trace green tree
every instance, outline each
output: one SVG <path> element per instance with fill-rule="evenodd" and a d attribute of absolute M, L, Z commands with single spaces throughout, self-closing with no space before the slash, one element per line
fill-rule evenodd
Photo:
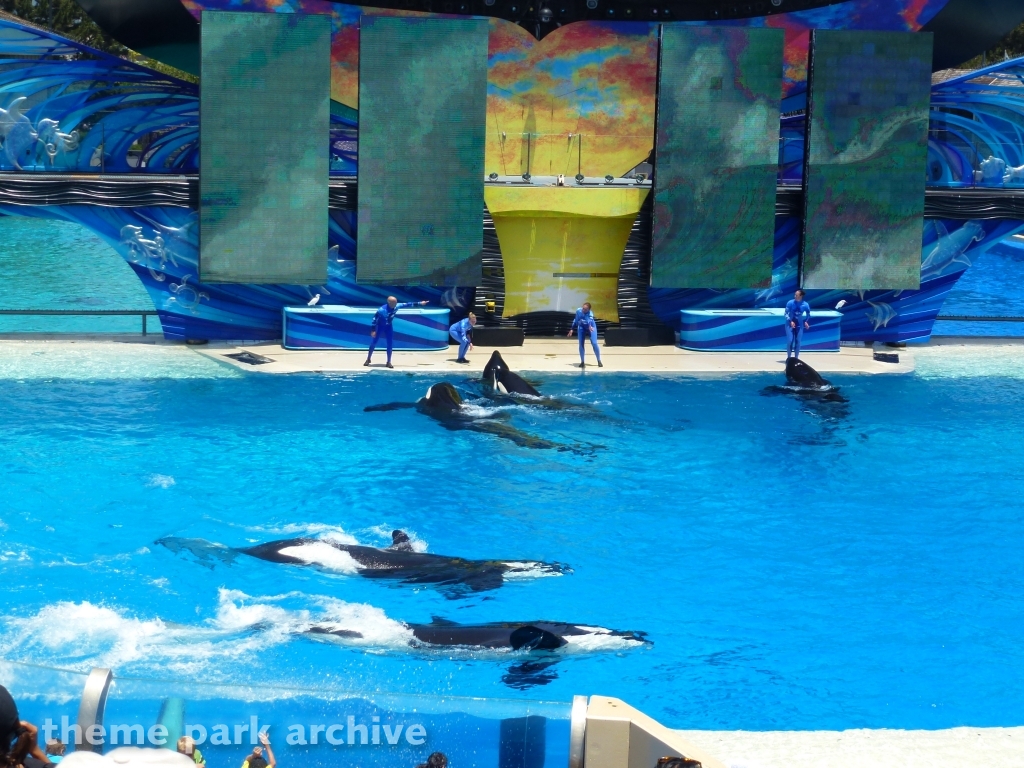
<path fill-rule="evenodd" d="M 121 44 L 101 30 L 74 0 L 0 0 L 0 11 L 15 17 L 22 21 L 57 33 L 62 36 L 93 48 L 156 70 L 165 74 L 196 83 L 199 78 L 143 56 Z"/>
<path fill-rule="evenodd" d="M 1002 61 L 1008 58 L 1013 58 L 1024 56 L 1024 23 L 1012 31 L 998 43 L 983 54 L 972 59 L 960 66 L 964 69 L 975 69 Z"/>

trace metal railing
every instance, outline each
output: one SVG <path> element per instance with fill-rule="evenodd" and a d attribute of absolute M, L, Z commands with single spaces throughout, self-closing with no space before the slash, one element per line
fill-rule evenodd
<path fill-rule="evenodd" d="M 960 315 L 955 315 L 941 316 L 941 315 L 936 318 L 937 321 L 959 321 L 982 322 L 1024 322 L 1024 317 L 1016 316 L 982 316 Z"/>
<path fill-rule="evenodd" d="M 144 336 L 148 335 L 147 320 L 148 316 L 157 316 L 158 312 L 154 310 L 60 310 L 38 309 L 0 309 L 0 315 L 29 316 L 141 316 L 141 334 Z"/>

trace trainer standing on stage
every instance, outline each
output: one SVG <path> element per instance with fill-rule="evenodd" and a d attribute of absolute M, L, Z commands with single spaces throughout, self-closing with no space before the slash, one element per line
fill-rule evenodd
<path fill-rule="evenodd" d="M 586 336 L 590 337 L 591 344 L 599 367 L 603 367 L 598 344 L 596 320 L 593 314 L 590 302 L 585 302 L 577 311 L 571 328 L 567 337 L 573 336 L 573 331 L 577 331 L 579 339 L 579 351 L 581 362 L 580 369 L 585 369 L 585 342 Z"/>
<path fill-rule="evenodd" d="M 799 358 L 800 347 L 804 330 L 809 329 L 809 322 L 811 311 L 809 304 L 804 299 L 804 290 L 797 289 L 792 300 L 787 302 L 785 312 L 787 343 L 787 357 Z"/>
<path fill-rule="evenodd" d="M 370 366 L 372 355 L 382 333 L 386 339 L 387 361 L 386 368 L 394 368 L 391 361 L 393 348 L 393 320 L 399 309 L 409 308 L 417 306 L 417 302 L 398 303 L 396 297 L 389 296 L 385 304 L 378 309 L 373 318 L 371 326 L 371 335 L 372 339 L 364 366 Z M 420 301 L 418 305 L 423 306 L 427 305 L 429 301 Z"/>
<path fill-rule="evenodd" d="M 472 330 L 476 323 L 476 317 L 474 313 L 470 312 L 467 317 L 451 325 L 449 331 L 452 338 L 459 343 L 459 353 L 456 362 L 461 363 L 468 363 L 466 356 L 467 351 L 472 349 Z"/>

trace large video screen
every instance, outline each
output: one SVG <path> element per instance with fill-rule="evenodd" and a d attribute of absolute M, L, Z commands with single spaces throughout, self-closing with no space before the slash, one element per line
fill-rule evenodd
<path fill-rule="evenodd" d="M 914 289 L 919 288 L 932 56 L 932 34 L 916 33 L 817 30 L 813 33 L 808 106 L 808 143 L 805 179 L 805 222 L 802 271 L 802 286 L 816 289 Z"/>
<path fill-rule="evenodd" d="M 654 221 L 651 282 L 654 287 L 739 289 L 759 287 L 771 284 L 780 108 L 782 89 L 784 34 L 781 29 L 752 29 L 666 25 L 662 28 L 654 185 Z"/>
<path fill-rule="evenodd" d="M 400 285 L 475 286 L 481 281 L 483 233 L 482 227 L 487 74 L 488 26 L 487 20 L 412 18 L 363 15 L 360 32 L 359 115 L 359 181 L 357 247 L 357 282 Z"/>
<path fill-rule="evenodd" d="M 203 11 L 201 19 L 200 162 L 200 278 L 203 282 L 317 284 L 327 280 L 331 18 L 319 15 Z"/>

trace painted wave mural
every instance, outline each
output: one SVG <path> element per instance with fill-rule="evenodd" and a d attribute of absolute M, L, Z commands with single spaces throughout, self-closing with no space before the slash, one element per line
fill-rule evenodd
<path fill-rule="evenodd" d="M 198 166 L 198 107 L 197 86 L 3 18 L 0 27 L 0 172 L 171 174 L 195 173 Z M 355 212 L 331 210 L 328 282 L 319 286 L 212 285 L 199 283 L 196 212 L 171 206 L 124 208 L 78 205 L 38 207 L 3 204 L 0 213 L 70 220 L 94 231 L 130 264 L 150 294 L 168 338 L 279 339 L 281 307 L 305 303 L 318 292 L 325 303 L 379 304 L 391 293 L 403 301 L 424 300 L 451 308 L 456 318 L 473 302 L 473 289 L 408 288 L 360 285 L 355 282 Z M 650 58 L 652 30 L 649 24 L 580 22 L 539 43 L 512 29 L 492 42 L 493 108 L 517 121 L 510 134 L 529 127 L 531 92 L 544 102 L 569 78 L 583 83 L 566 107 L 585 111 L 596 127 L 623 113 L 650 138 L 627 148 L 594 146 L 584 162 L 607 163 L 619 172 L 642 156 L 653 139 L 653 114 L 644 118 L 650 99 L 630 61 Z M 1024 185 L 1024 60 L 1015 60 L 933 86 L 929 184 L 950 187 L 978 186 L 1010 188 Z M 927 219 L 922 240 L 922 281 L 920 290 L 889 292 L 811 291 L 808 297 L 814 309 L 830 309 L 843 300 L 843 339 L 865 341 L 925 340 L 949 290 L 977 256 L 1024 229 L 1024 222 L 1005 219 L 953 220 Z M 771 286 L 761 291 L 648 290 L 649 303 L 659 319 L 675 328 L 682 307 L 781 307 L 796 288 L 800 225 L 797 218 L 778 217 Z M 331 126 L 331 174 L 353 177 L 357 168 L 357 113 L 344 102 L 353 100 L 351 47 L 358 7 L 332 4 L 337 20 L 333 47 L 335 108 Z M 802 41 L 810 27 L 857 27 L 877 2 L 843 3 L 816 11 L 772 17 L 787 28 L 787 96 L 800 94 Z M 783 117 L 780 182 L 799 183 L 803 157 L 802 116 Z M 900 29 L 917 30 L 942 4 L 916 2 L 914 19 L 898 14 Z M 488 144 L 489 154 L 511 152 L 502 162 L 519 163 L 520 148 Z M 600 66 L 610 74 L 588 86 Z M 201 7 L 223 5 L 210 0 Z"/>

